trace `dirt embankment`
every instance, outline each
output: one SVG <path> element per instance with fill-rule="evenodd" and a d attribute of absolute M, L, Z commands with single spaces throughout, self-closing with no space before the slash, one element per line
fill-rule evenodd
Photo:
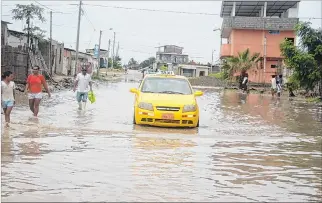
<path fill-rule="evenodd" d="M 237 87 L 239 86 L 237 82 L 230 82 L 221 80 L 214 77 L 208 76 L 204 76 L 202 77 L 192 78 L 188 78 L 192 86 L 200 86 L 215 87 L 219 87 L 225 89 L 236 90 L 240 89 Z M 248 89 L 250 92 L 264 94 L 271 94 L 271 91 L 270 84 L 264 84 L 266 85 L 255 83 L 248 83 Z M 317 95 L 317 93 L 307 92 L 304 90 L 297 90 L 299 91 L 294 91 L 295 96 L 298 96 L 304 98 L 312 98 L 316 100 L 317 101 L 322 101 L 322 98 Z M 287 88 L 283 88 L 283 92 L 285 92 L 285 94 L 289 94 Z"/>
<path fill-rule="evenodd" d="M 204 77 L 189 78 L 189 80 L 192 86 L 200 86 L 217 87 L 224 87 L 226 86 L 226 82 L 218 79 L 214 77 L 208 76 L 202 76 Z"/>

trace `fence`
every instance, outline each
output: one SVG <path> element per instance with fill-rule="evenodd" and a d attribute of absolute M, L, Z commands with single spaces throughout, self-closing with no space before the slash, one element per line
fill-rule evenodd
<path fill-rule="evenodd" d="M 15 75 L 15 81 L 18 82 L 24 83 L 26 80 L 28 74 L 27 65 L 27 61 L 28 55 L 26 50 L 22 47 L 14 48 L 16 47 L 7 46 L 3 46 L 5 47 L 1 47 L 1 71 L 3 72 L 8 71 L 12 71 Z"/>
<path fill-rule="evenodd" d="M 2 52 L 1 57 L 1 64 L 2 72 L 7 71 L 12 71 L 15 75 L 15 82 L 21 83 L 25 83 L 27 77 L 31 72 L 31 67 L 36 66 L 36 65 L 40 67 L 40 74 L 45 74 L 45 73 L 49 74 L 47 66 L 40 52 L 38 51 L 34 52 L 30 52 L 29 59 L 30 59 L 29 64 L 30 69 L 28 71 L 27 66 L 27 60 L 28 56 L 26 48 L 21 46 L 17 47 L 6 46 L 1 48 Z"/>

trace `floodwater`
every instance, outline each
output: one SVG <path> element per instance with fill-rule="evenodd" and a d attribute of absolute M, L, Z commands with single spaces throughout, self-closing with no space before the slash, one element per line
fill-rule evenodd
<path fill-rule="evenodd" d="M 95 85 L 97 103 L 87 105 L 87 109 L 81 112 L 77 110 L 74 93 L 70 90 L 52 94 L 52 99 L 44 99 L 38 120 L 33 118 L 26 105 L 18 105 L 13 112 L 11 129 L 2 129 L 1 157 L 2 174 L 2 201 L 152 201 L 292 201 L 296 202 L 321 200 L 322 191 L 322 155 L 321 151 L 322 139 L 322 106 L 290 101 L 286 98 L 279 99 L 253 94 L 247 95 L 215 89 L 204 89 L 204 96 L 198 98 L 201 116 L 199 129 L 173 129 L 133 126 L 132 121 L 134 96 L 129 92 L 129 88 L 138 86 L 138 82 L 132 81 L 141 76 L 132 72 L 119 82 Z"/>

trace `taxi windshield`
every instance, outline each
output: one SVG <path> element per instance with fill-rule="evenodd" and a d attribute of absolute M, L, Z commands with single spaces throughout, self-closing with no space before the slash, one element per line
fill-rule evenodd
<path fill-rule="evenodd" d="M 192 94 L 192 91 L 190 86 L 187 80 L 186 79 L 176 78 L 169 78 L 155 77 L 151 77 L 145 79 L 142 85 L 141 92 L 146 93 L 152 93 L 173 94 L 177 94 L 188 95 Z"/>

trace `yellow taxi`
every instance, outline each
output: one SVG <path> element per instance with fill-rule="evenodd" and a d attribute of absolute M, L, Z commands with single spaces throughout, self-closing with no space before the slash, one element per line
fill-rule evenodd
<path fill-rule="evenodd" d="M 204 92 L 198 91 L 193 91 L 190 83 L 186 77 L 169 74 L 151 74 L 145 76 L 138 88 L 131 88 L 130 91 L 135 94 L 133 122 L 134 124 L 164 127 L 199 127 L 199 108 L 196 99 L 197 96 L 202 96 Z"/>

